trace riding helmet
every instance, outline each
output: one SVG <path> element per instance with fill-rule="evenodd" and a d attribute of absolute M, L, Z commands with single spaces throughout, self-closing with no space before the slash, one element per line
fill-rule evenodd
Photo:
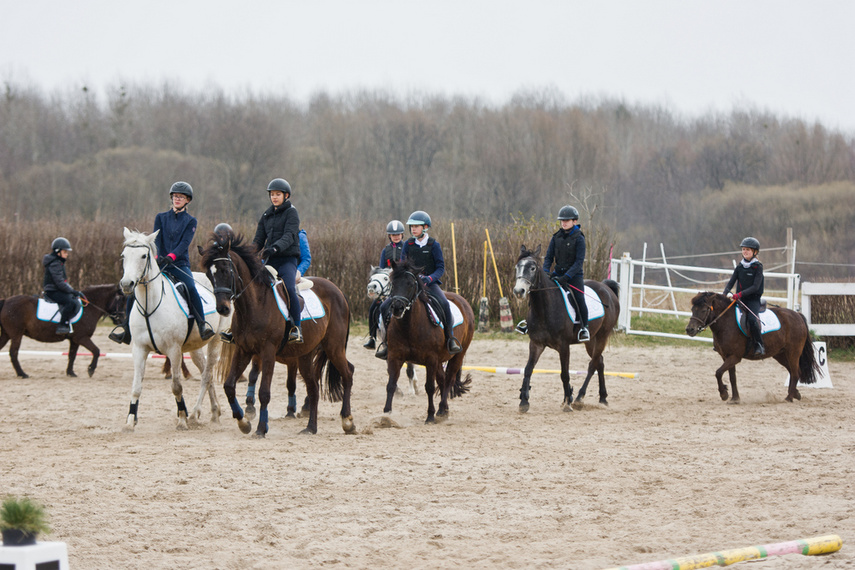
<path fill-rule="evenodd" d="M 741 241 L 740 247 L 745 247 L 753 249 L 759 251 L 760 249 L 760 243 L 756 238 L 752 237 L 746 237 Z"/>
<path fill-rule="evenodd" d="M 286 193 L 290 196 L 292 192 L 290 184 L 283 178 L 275 178 L 268 183 L 267 191 L 280 191 Z"/>
<path fill-rule="evenodd" d="M 220 223 L 214 228 L 213 232 L 217 237 L 223 238 L 234 237 L 234 232 L 232 228 L 229 224 L 225 223 Z"/>
<path fill-rule="evenodd" d="M 399 234 L 403 234 L 405 229 L 403 223 L 398 220 L 392 220 L 387 224 L 386 229 L 386 233 L 390 235 Z"/>
<path fill-rule="evenodd" d="M 193 190 L 190 184 L 182 181 L 178 181 L 172 185 L 169 193 L 170 195 L 178 193 L 187 196 L 188 201 L 192 201 L 193 197 Z"/>
<path fill-rule="evenodd" d="M 423 225 L 427 227 L 431 227 L 431 218 L 426 212 L 422 211 L 414 211 L 409 217 L 406 223 L 407 226 L 418 225 Z"/>
<path fill-rule="evenodd" d="M 560 210 L 557 217 L 558 220 L 579 220 L 579 215 L 577 209 L 569 205 L 564 205 Z"/>
<path fill-rule="evenodd" d="M 54 239 L 51 245 L 51 249 L 56 252 L 61 250 L 65 250 L 72 251 L 71 243 L 66 238 L 62 237 L 58 237 Z"/>

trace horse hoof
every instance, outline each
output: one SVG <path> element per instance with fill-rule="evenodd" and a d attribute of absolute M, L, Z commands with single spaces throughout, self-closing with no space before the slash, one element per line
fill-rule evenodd
<path fill-rule="evenodd" d="M 436 418 L 434 417 L 429 417 L 425 420 L 425 424 L 436 424 Z"/>
<path fill-rule="evenodd" d="M 524 402 L 526 403 L 520 403 L 519 408 L 519 412 L 522 413 L 526 413 L 528 412 L 530 407 L 528 402 Z"/>
<path fill-rule="evenodd" d="M 76 378 L 77 376 L 73 371 L 69 371 L 68 373 L 67 371 L 67 377 Z M 91 373 L 90 376 L 91 378 Z"/>
<path fill-rule="evenodd" d="M 29 375 L 25 374 L 27 373 L 23 373 L 18 375 L 18 378 L 25 379 L 29 378 Z"/>
<path fill-rule="evenodd" d="M 94 375 L 95 369 L 96 368 L 91 368 L 87 369 L 88 373 L 88 375 L 90 378 Z"/>
<path fill-rule="evenodd" d="M 572 412 L 576 409 L 582 409 L 582 405 L 577 403 L 570 403 L 564 402 L 562 406 L 562 411 L 567 413 Z"/>
<path fill-rule="evenodd" d="M 245 411 L 245 416 L 248 421 L 255 419 L 256 415 L 256 409 L 252 406 L 247 406 L 246 410 Z"/>
<path fill-rule="evenodd" d="M 438 413 L 435 417 L 435 423 L 443 423 L 448 420 L 449 416 L 449 415 L 447 411 L 444 413 Z"/>
<path fill-rule="evenodd" d="M 317 429 L 311 429 L 309 427 L 305 428 L 298 433 L 302 434 L 314 435 L 317 433 Z"/>
<path fill-rule="evenodd" d="M 260 432 L 256 431 L 253 435 L 252 438 L 255 439 L 264 439 L 266 438 L 266 434 L 264 432 Z"/>
<path fill-rule="evenodd" d="M 794 395 L 794 398 L 797 400 L 801 400 L 801 396 L 799 391 L 796 391 Z"/>
<path fill-rule="evenodd" d="M 238 420 L 238 426 L 240 430 L 243 434 L 249 434 L 251 430 L 251 422 L 247 420 L 244 418 L 245 419 Z"/>
<path fill-rule="evenodd" d="M 720 392 L 720 397 L 722 401 L 727 401 L 728 399 L 728 393 L 725 389 L 725 391 Z"/>
<path fill-rule="evenodd" d="M 293 410 L 289 410 L 284 417 L 284 419 L 296 419 L 297 417 L 294 411 Z"/>
<path fill-rule="evenodd" d="M 343 431 L 347 434 L 356 434 L 356 429 L 353 420 L 352 415 L 342 419 L 342 425 Z"/>

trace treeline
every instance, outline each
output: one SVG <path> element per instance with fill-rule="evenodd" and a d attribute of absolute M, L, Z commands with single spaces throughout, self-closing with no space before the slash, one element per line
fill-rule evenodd
<path fill-rule="evenodd" d="M 306 224 L 331 224 L 346 221 L 360 236 L 418 209 L 427 210 L 439 224 L 476 219 L 511 225 L 518 219 L 553 219 L 559 207 L 588 195 L 597 206 L 598 220 L 615 239 L 617 249 L 639 255 L 642 242 L 664 242 L 673 256 L 734 249 L 744 235 L 756 235 L 763 244 L 783 245 L 786 227 L 793 227 L 800 246 L 798 258 L 840 264 L 854 264 L 851 205 L 855 196 L 855 142 L 852 135 L 751 107 L 686 119 L 664 107 L 633 105 L 607 97 L 569 102 L 553 91 L 521 93 L 502 106 L 488 106 L 477 99 L 426 95 L 402 99 L 382 92 L 320 93 L 304 104 L 282 96 L 247 94 L 233 96 L 217 90 L 190 91 L 171 85 L 116 85 L 104 100 L 85 88 L 47 95 L 37 88 L 6 82 L 0 105 L 0 218 L 6 222 L 75 219 L 112 224 L 148 219 L 167 207 L 166 193 L 172 181 L 190 181 L 198 194 L 191 207 L 198 217 L 231 221 L 255 219 L 266 206 L 266 183 L 275 176 L 287 177 L 294 189 L 293 200 Z M 815 266 L 816 271 L 850 271 Z"/>

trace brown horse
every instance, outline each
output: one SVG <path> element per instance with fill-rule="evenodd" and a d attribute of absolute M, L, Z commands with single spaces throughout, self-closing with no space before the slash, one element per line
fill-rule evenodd
<path fill-rule="evenodd" d="M 23 295 L 14 296 L 0 301 L 0 349 L 11 339 L 9 352 L 12 363 L 18 377 L 28 378 L 17 358 L 23 335 L 40 342 L 54 342 L 69 341 L 68 362 L 66 373 L 69 377 L 76 377 L 73 366 L 80 345 L 90 350 L 93 356 L 88 369 L 88 373 L 90 377 L 94 374 L 101 352 L 91 339 L 99 319 L 109 316 L 115 324 L 122 322 L 125 305 L 124 296 L 116 284 L 106 284 L 87 287 L 82 291 L 89 303 L 84 307 L 81 319 L 73 324 L 73 333 L 69 335 L 56 335 L 56 330 L 58 323 L 42 321 L 37 318 L 38 297 Z"/>
<path fill-rule="evenodd" d="M 305 320 L 303 324 L 304 343 L 284 343 L 288 325 L 277 306 L 271 275 L 259 260 L 254 247 L 243 243 L 243 236 L 223 236 L 214 234 L 207 249 L 200 248 L 202 263 L 213 286 L 219 314 L 226 315 L 234 308 L 232 327 L 235 343 L 225 345 L 221 362 L 221 371 L 225 373 L 224 390 L 242 433 L 251 432 L 251 424 L 236 399 L 236 382 L 254 357 L 259 359 L 262 380 L 258 395 L 260 410 L 255 437 L 264 437 L 268 429 L 268 406 L 270 399 L 270 387 L 275 363 L 296 364 L 305 382 L 310 405 L 309 422 L 303 433 L 317 433 L 317 409 L 320 390 L 320 377 L 326 367 L 327 389 L 331 399 L 342 398 L 342 427 L 346 433 L 355 433 L 350 405 L 353 365 L 346 359 L 346 349 L 349 333 L 350 308 L 342 292 L 330 281 L 316 277 L 306 278 L 313 283 L 312 290 L 322 303 L 322 313 Z"/>
<path fill-rule="evenodd" d="M 462 365 L 466 352 L 474 334 L 474 314 L 469 304 L 463 297 L 449 292 L 445 293 L 449 302 L 458 307 L 463 317 L 463 322 L 457 326 L 456 336 L 462 348 L 459 353 L 452 355 L 447 350 L 443 330 L 438 326 L 433 326 L 426 304 L 429 296 L 422 282 L 417 276 L 419 269 L 406 259 L 400 262 L 392 262 L 390 298 L 389 309 L 392 317 L 386 331 L 388 384 L 384 413 L 390 414 L 400 372 L 405 362 L 424 365 L 426 369 L 425 391 L 428 398 L 428 412 L 426 423 L 434 423 L 437 418 L 444 419 L 448 414 L 448 399 L 462 395 L 469 391 L 471 375 L 461 382 Z M 435 409 L 433 399 L 435 392 L 440 394 L 439 410 Z M 442 364 L 447 362 L 444 372 Z"/>
<path fill-rule="evenodd" d="M 528 298 L 527 333 L 529 337 L 529 355 L 520 392 L 520 412 L 526 413 L 529 408 L 530 380 L 534 367 L 545 349 L 548 347 L 558 351 L 561 369 L 560 377 L 564 388 L 563 410 L 569 412 L 574 405 L 572 388 L 569 381 L 569 346 L 579 342 L 577 338 L 579 326 L 569 319 L 563 297 L 563 290 L 543 271 L 540 257 L 541 247 L 531 252 L 523 244 L 515 269 L 515 284 L 513 292 L 518 299 Z M 594 372 L 598 373 L 599 387 L 599 404 L 608 405 L 604 371 L 603 352 L 614 329 L 620 310 L 618 296 L 618 285 L 615 281 L 606 279 L 603 283 L 587 279 L 584 284 L 594 291 L 603 307 L 603 317 L 589 319 L 590 340 L 584 343 L 590 359 L 585 380 L 576 397 L 575 405 L 580 406 Z"/>
<path fill-rule="evenodd" d="M 747 354 L 750 339 L 739 328 L 734 312 L 728 310 L 736 303 L 724 295 L 712 292 L 700 292 L 692 300 L 692 315 L 686 328 L 686 334 L 693 337 L 708 327 L 712 331 L 715 350 L 719 353 L 724 362 L 715 372 L 721 399 L 725 402 L 728 398 L 728 390 L 722 379 L 724 371 L 728 371 L 732 392 L 730 403 L 738 403 L 740 399 L 737 387 L 735 367 L 742 359 L 759 360 L 772 357 L 788 370 L 790 379 L 786 402 L 802 399 L 796 383 L 812 384 L 816 382 L 819 365 L 816 361 L 808 326 L 803 315 L 787 308 L 771 307 L 767 309 L 777 314 L 781 329 L 764 333 L 765 355 Z"/>

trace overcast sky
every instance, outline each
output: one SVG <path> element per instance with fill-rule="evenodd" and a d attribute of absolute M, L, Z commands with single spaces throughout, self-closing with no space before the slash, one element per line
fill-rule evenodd
<path fill-rule="evenodd" d="M 561 0 L 437 0 L 410 2 L 403 0 L 244 0 L 237 2 L 218 0 L 0 0 L 0 80 L 37 86 L 48 92 L 88 86 L 99 91 L 124 82 L 158 85 L 167 80 L 191 91 L 217 87 L 233 93 L 283 93 L 303 102 L 314 92 L 379 89 L 397 94 L 420 93 L 458 94 L 501 105 L 519 90 L 557 89 L 570 101 L 587 96 L 620 98 L 629 103 L 660 104 L 687 117 L 749 105 L 855 133 L 855 31 L 855 2 L 847 0 Z"/>

